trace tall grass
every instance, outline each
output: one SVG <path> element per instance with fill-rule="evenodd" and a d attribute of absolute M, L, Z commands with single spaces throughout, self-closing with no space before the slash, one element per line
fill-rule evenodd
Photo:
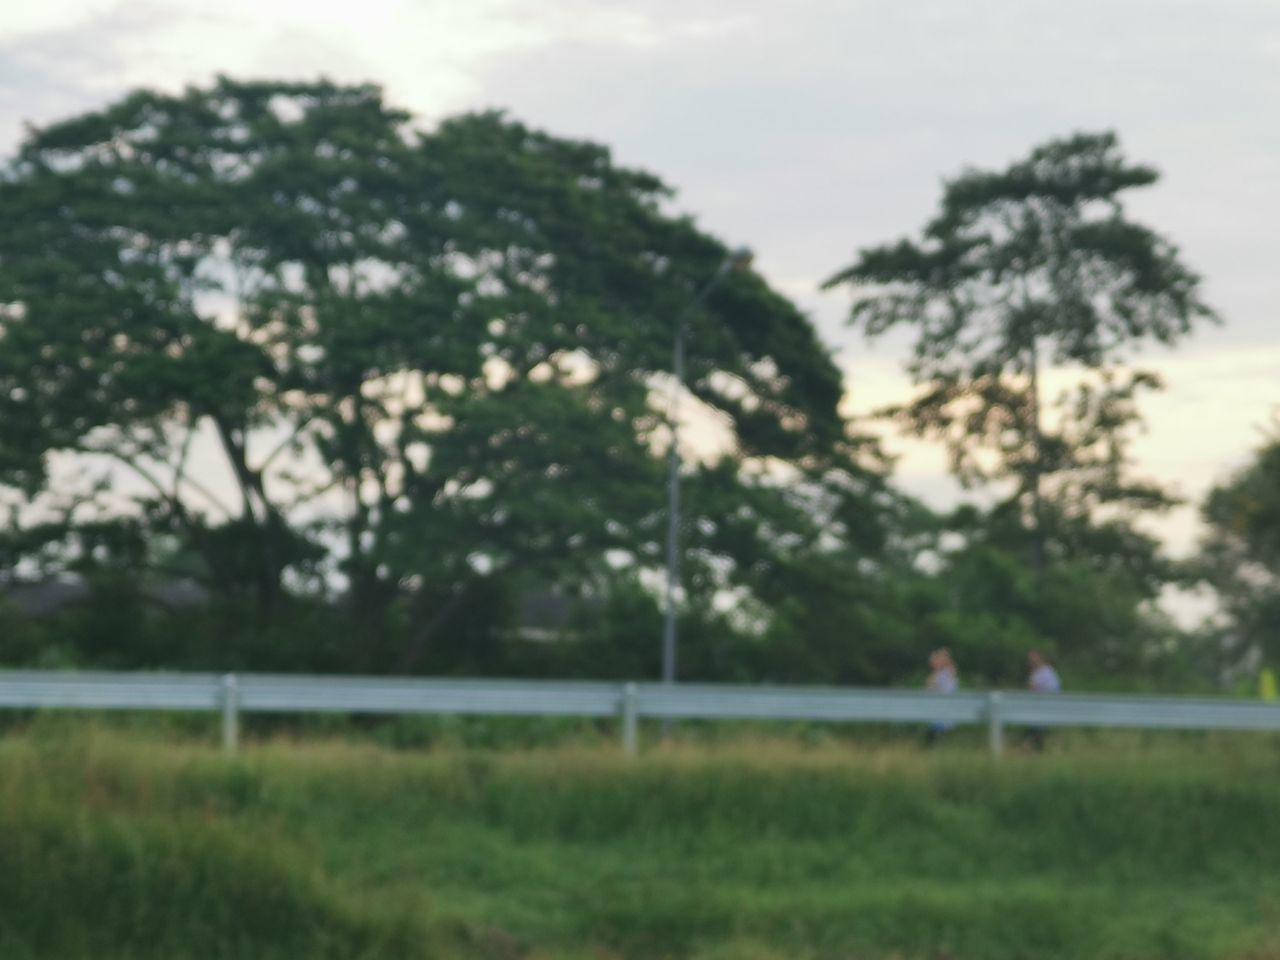
<path fill-rule="evenodd" d="M 1012 755 L 999 764 L 960 743 L 933 754 L 905 745 L 767 738 L 675 745 L 629 761 L 613 745 L 590 742 L 515 750 L 394 751 L 370 742 L 285 740 L 256 743 L 231 762 L 204 745 L 115 730 L 53 726 L 7 736 L 0 748 L 0 957 L 192 957 L 769 958 L 1280 958 L 1280 743 L 1253 736 L 1059 738 L 1048 756 Z"/>

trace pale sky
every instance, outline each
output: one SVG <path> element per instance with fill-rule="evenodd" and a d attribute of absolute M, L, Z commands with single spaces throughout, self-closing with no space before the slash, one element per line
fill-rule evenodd
<path fill-rule="evenodd" d="M 678 205 L 727 242 L 753 246 L 760 271 L 807 310 L 846 370 L 854 409 L 867 410 L 907 397 L 900 340 L 868 347 L 843 326 L 846 295 L 818 293 L 821 280 L 851 260 L 857 248 L 917 230 L 937 203 L 941 178 L 969 165 L 1003 165 L 1046 138 L 1078 130 L 1117 129 L 1130 156 L 1157 165 L 1165 178 L 1130 204 L 1133 213 L 1178 243 L 1227 323 L 1148 361 L 1168 379 L 1169 392 L 1145 405 L 1150 429 L 1137 448 L 1142 468 L 1192 499 L 1247 457 L 1280 397 L 1280 122 L 1280 3 L 1275 0 L 810 0 L 640 0 L 617 4 L 579 0 L 45 0 L 0 2 L 0 154 L 9 154 L 27 123 L 41 124 L 105 104 L 138 85 L 172 90 L 225 73 L 241 77 L 315 78 L 382 83 L 390 99 L 431 121 L 462 110 L 498 107 L 533 125 L 610 144 L 618 161 L 651 169 L 679 190 Z M 894 440 L 900 485 L 941 507 L 956 497 L 939 449 Z M 1188 508 L 1161 522 L 1160 531 L 1174 548 L 1185 549 L 1195 537 L 1194 512 Z"/>

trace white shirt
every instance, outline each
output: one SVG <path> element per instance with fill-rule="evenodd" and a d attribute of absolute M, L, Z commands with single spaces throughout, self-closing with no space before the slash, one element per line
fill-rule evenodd
<path fill-rule="evenodd" d="M 1061 681 L 1055 669 L 1050 665 L 1046 663 L 1036 668 L 1031 674 L 1028 687 L 1033 691 L 1041 693 L 1057 693 L 1061 691 Z"/>
<path fill-rule="evenodd" d="M 954 693 L 958 687 L 958 679 L 956 671 L 953 667 L 943 667 L 933 672 L 929 679 L 928 687 L 935 692 L 942 693 Z"/>

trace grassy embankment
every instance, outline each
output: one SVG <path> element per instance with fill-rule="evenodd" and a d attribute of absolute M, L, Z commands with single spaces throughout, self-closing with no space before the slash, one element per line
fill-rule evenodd
<path fill-rule="evenodd" d="M 201 744 L 64 725 L 0 738 L 0 957 L 98 960 L 451 958 L 745 958 L 1280 958 L 1280 743 L 1259 737 L 1058 741 L 1050 756 L 1012 756 L 995 766 L 977 749 L 954 744 L 934 755 L 903 747 L 765 740 L 656 750 L 630 763 L 611 746 L 566 746 L 520 751 L 432 750 L 424 754 L 340 741 L 254 743 L 234 762 Z"/>

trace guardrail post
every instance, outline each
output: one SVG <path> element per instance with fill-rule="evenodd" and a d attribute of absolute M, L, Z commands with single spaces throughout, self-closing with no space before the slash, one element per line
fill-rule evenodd
<path fill-rule="evenodd" d="M 1002 694 L 998 691 L 992 691 L 987 694 L 987 701 L 986 712 L 987 716 L 989 748 L 992 756 L 997 759 L 1003 754 L 1004 740 L 1004 731 L 1001 713 Z"/>
<path fill-rule="evenodd" d="M 626 756 L 635 756 L 638 748 L 638 687 L 633 681 L 623 684 L 620 705 L 623 749 Z"/>
<path fill-rule="evenodd" d="M 238 677 L 231 673 L 223 675 L 221 682 L 221 739 L 224 752 L 228 755 L 233 755 L 237 748 L 239 727 L 238 719 L 239 705 Z"/>

